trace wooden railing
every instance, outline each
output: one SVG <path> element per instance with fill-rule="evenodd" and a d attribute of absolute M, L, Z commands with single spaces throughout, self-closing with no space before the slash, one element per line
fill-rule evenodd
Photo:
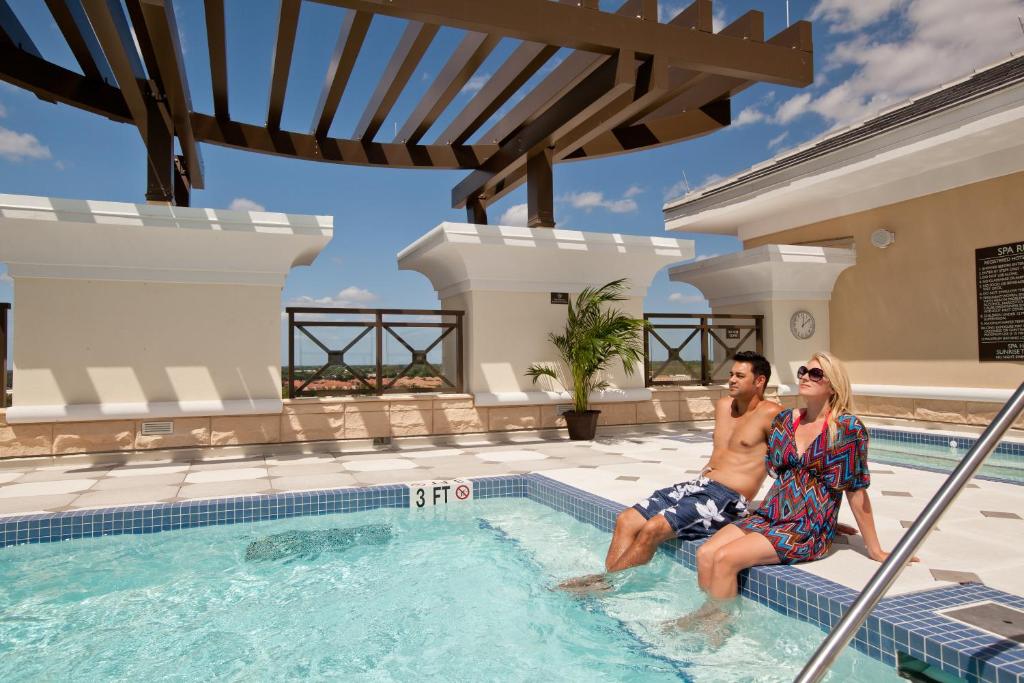
<path fill-rule="evenodd" d="M 289 398 L 316 395 L 321 396 L 423 392 L 462 392 L 464 383 L 463 348 L 464 311 L 442 310 L 288 307 L 288 360 L 285 395 Z M 296 365 L 297 342 L 301 340 L 311 343 L 315 362 L 307 365 L 302 357 Z M 396 345 L 394 349 L 385 349 L 392 344 Z"/>
<path fill-rule="evenodd" d="M 649 327 L 644 336 L 645 385 L 706 385 L 727 380 L 720 374 L 736 351 L 749 350 L 763 353 L 763 315 L 660 313 L 645 313 L 644 318 Z"/>
<path fill-rule="evenodd" d="M 6 408 L 8 404 L 8 373 L 7 366 L 8 358 L 7 353 L 9 324 L 8 319 L 9 312 L 11 308 L 11 304 L 7 302 L 0 302 L 0 408 Z"/>

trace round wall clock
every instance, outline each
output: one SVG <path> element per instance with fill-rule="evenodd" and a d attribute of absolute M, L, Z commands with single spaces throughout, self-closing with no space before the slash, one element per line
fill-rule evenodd
<path fill-rule="evenodd" d="M 806 340 L 813 336 L 815 331 L 815 320 L 812 314 L 805 310 L 798 310 L 791 316 L 790 323 L 790 330 L 794 337 L 801 340 Z"/>

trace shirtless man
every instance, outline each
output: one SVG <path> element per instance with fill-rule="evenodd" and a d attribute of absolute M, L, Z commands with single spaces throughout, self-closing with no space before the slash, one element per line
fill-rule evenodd
<path fill-rule="evenodd" d="M 716 401 L 712 457 L 699 477 L 654 492 L 652 496 L 619 513 L 605 563 L 606 572 L 612 573 L 649 562 L 660 544 L 672 538 L 691 540 L 708 537 L 722 527 L 747 514 L 748 501 L 756 495 L 767 474 L 764 458 L 767 451 L 767 439 L 773 419 L 782 409 L 779 404 L 764 399 L 763 395 L 771 373 L 770 363 L 761 355 L 744 350 L 734 356 L 728 382 L 728 395 Z M 565 581 L 560 587 L 569 590 L 590 590 L 608 587 L 603 575 L 596 574 Z"/>

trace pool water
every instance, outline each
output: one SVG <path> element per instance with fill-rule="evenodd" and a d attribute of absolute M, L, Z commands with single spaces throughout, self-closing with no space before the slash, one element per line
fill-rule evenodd
<path fill-rule="evenodd" d="M 790 681 L 824 636 L 819 630 L 744 599 L 733 618 L 733 632 L 716 645 L 704 635 L 665 630 L 661 624 L 697 609 L 703 602 L 692 571 L 659 554 L 649 566 L 618 575 L 613 591 L 582 598 L 552 589 L 559 581 L 601 568 L 609 534 L 524 498 L 474 501 L 431 512 L 395 509 L 13 547 L 0 551 L 0 680 L 243 680 L 332 679 L 351 681 L 443 680 L 522 681 L 544 678 L 560 681 Z M 830 681 L 899 681 L 891 668 L 849 649 L 837 662 Z"/>
<path fill-rule="evenodd" d="M 943 446 L 928 444 L 910 443 L 874 436 L 870 441 L 869 450 L 869 462 L 925 468 L 942 471 L 952 471 L 960 462 L 970 449 L 959 446 Z M 1024 457 L 1010 453 L 997 453 L 993 452 L 988 457 L 979 472 L 980 475 L 1010 481 L 1016 483 L 1024 483 Z M 955 437 L 951 437 L 952 441 L 956 442 Z"/>

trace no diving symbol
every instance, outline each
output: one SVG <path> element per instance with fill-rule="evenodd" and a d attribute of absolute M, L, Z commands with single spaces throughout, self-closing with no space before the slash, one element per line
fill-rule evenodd
<path fill-rule="evenodd" d="M 456 488 L 456 497 L 460 500 L 465 500 L 469 497 L 471 492 L 469 487 L 466 485 L 461 485 Z"/>

